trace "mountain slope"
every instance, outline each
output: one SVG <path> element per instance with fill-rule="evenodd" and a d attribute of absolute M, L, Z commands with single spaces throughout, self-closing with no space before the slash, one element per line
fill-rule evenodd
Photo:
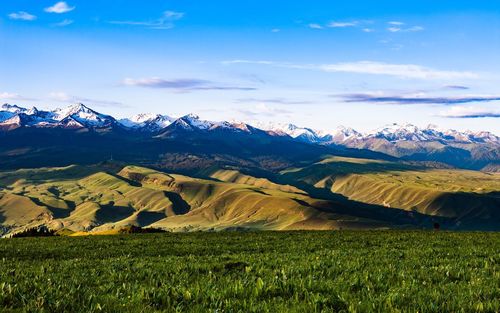
<path fill-rule="evenodd" d="M 390 208 L 397 208 L 432 216 L 439 216 L 453 219 L 457 225 L 472 223 L 477 223 L 487 225 L 500 225 L 500 174 L 488 174 L 472 171 L 444 169 L 431 169 L 413 165 L 383 161 L 333 157 L 304 168 L 286 170 L 282 172 L 282 178 L 284 182 L 300 181 L 312 187 L 343 195 L 353 200 L 380 205 Z"/>

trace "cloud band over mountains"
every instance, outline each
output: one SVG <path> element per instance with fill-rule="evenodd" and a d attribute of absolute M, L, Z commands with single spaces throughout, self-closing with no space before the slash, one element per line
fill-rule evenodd
<path fill-rule="evenodd" d="M 253 87 L 234 86 L 222 84 L 207 80 L 199 79 L 175 79 L 169 80 L 156 77 L 151 78 L 143 78 L 137 79 L 127 78 L 122 81 L 122 84 L 126 86 L 135 86 L 151 88 L 166 89 L 181 91 L 208 90 L 235 90 L 246 91 L 257 90 Z"/>
<path fill-rule="evenodd" d="M 251 60 L 230 60 L 221 62 L 226 65 L 239 64 L 245 64 L 264 65 L 285 68 L 311 70 L 333 73 L 350 73 L 359 74 L 382 75 L 408 79 L 437 80 L 462 79 L 476 79 L 480 77 L 477 73 L 466 71 L 461 71 L 441 70 L 419 65 L 411 64 L 394 64 L 382 62 L 370 61 L 345 62 L 326 64 L 300 64 L 262 60 L 253 61 Z"/>
<path fill-rule="evenodd" d="M 452 96 L 448 97 L 444 96 L 435 97 L 429 96 L 400 96 L 396 95 L 392 96 L 381 95 L 365 93 L 354 93 L 352 94 L 333 95 L 332 97 L 342 98 L 344 102 L 354 102 L 377 103 L 396 104 L 401 105 L 424 104 L 435 104 L 446 105 L 463 104 L 477 102 L 483 102 L 500 101 L 500 96 Z"/>
<path fill-rule="evenodd" d="M 439 116 L 449 118 L 473 119 L 480 118 L 500 118 L 500 110 L 488 109 L 483 108 L 471 107 L 456 106 L 447 111 L 441 113 Z"/>

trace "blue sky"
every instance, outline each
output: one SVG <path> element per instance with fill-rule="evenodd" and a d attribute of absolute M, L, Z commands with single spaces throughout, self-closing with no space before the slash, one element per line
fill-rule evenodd
<path fill-rule="evenodd" d="M 422 126 L 432 123 L 446 128 L 500 131 L 500 1 L 494 1 L 265 1 L 104 1 L 84 0 L 63 2 L 39 0 L 3 0 L 0 9 L 0 101 L 49 109 L 80 101 L 101 112 L 123 117 L 142 112 L 151 112 L 177 116 L 194 112 L 207 119 L 226 120 L 293 122 L 299 125 L 328 130 L 343 124 L 364 131 L 395 122 L 407 122 Z"/>

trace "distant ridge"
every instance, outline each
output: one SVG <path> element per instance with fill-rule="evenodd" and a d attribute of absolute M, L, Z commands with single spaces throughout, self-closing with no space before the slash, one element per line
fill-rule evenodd
<path fill-rule="evenodd" d="M 441 129 L 433 124 L 422 128 L 410 124 L 391 124 L 369 132 L 363 133 L 349 127 L 341 126 L 330 132 L 316 130 L 291 124 L 271 124 L 258 123 L 253 126 L 242 122 L 214 121 L 203 120 L 195 114 L 189 114 L 176 119 L 167 115 L 145 113 L 118 120 L 111 116 L 98 112 L 80 103 L 50 111 L 39 110 L 35 107 L 29 109 L 17 105 L 3 104 L 0 108 L 0 130 L 6 132 L 22 128 L 39 129 L 43 128 L 85 130 L 120 130 L 126 132 L 137 132 L 161 138 L 178 138 L 203 134 L 204 139 L 214 138 L 227 131 L 252 136 L 257 140 L 263 140 L 267 137 L 280 137 L 299 142 L 327 147 L 363 149 L 382 153 L 407 160 L 443 162 L 457 167 L 478 169 L 498 163 L 500 159 L 500 137 L 490 132 L 484 131 L 472 132 Z"/>

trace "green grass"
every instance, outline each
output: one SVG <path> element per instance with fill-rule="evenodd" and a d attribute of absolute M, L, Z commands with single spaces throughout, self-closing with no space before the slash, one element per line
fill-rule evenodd
<path fill-rule="evenodd" d="M 289 232 L 156 234 L 80 237 L 25 238 L 0 240 L 0 312 L 28 311 L 33 312 L 144 312 L 159 311 L 170 312 L 183 311 L 206 312 L 405 312 L 500 312 L 500 233 L 478 233 L 375 231 L 340 231 L 336 232 Z"/>

